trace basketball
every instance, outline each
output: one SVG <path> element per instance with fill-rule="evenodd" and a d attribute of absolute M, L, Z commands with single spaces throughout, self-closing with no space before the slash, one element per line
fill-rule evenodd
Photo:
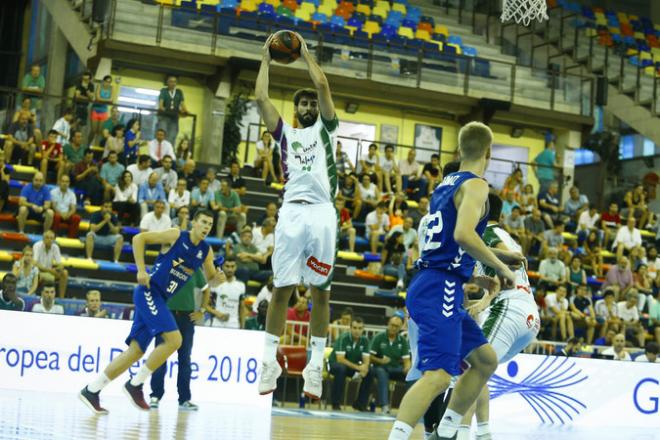
<path fill-rule="evenodd" d="M 282 30 L 275 33 L 269 47 L 271 58 L 275 61 L 282 64 L 290 64 L 299 58 L 301 53 L 300 52 L 301 44 L 299 39 L 293 32 L 286 30 Z"/>

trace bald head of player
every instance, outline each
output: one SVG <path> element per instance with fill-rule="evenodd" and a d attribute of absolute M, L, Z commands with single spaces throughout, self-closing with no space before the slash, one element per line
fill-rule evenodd
<path fill-rule="evenodd" d="M 306 128 L 315 124 L 319 114 L 319 107 L 318 94 L 315 89 L 306 89 L 300 89 L 295 92 L 293 98 L 296 118 L 301 125 Z"/>
<path fill-rule="evenodd" d="M 493 135 L 491 129 L 483 123 L 473 121 L 467 124 L 460 129 L 458 137 L 459 143 L 459 151 L 461 159 L 461 165 L 463 166 L 465 162 L 476 163 L 480 163 L 484 171 L 487 167 L 491 152 L 491 147 L 493 140 Z"/>

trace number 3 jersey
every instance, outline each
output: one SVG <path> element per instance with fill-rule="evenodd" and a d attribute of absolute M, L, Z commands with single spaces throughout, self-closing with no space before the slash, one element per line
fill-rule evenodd
<path fill-rule="evenodd" d="M 286 183 L 284 189 L 284 202 L 295 200 L 302 200 L 313 204 L 333 202 L 337 191 L 337 173 L 335 161 L 335 155 L 336 147 L 335 136 L 338 125 L 337 117 L 330 121 L 325 120 L 319 115 L 314 125 L 304 128 L 295 128 L 285 123 L 280 119 L 276 128 L 272 134 L 280 149 L 282 169 Z"/>
<path fill-rule="evenodd" d="M 189 231 L 181 231 L 179 237 L 166 253 L 160 254 L 150 272 L 150 291 L 159 293 L 167 299 L 175 295 L 188 281 L 192 277 L 196 270 L 202 266 L 208 254 L 210 247 L 203 239 L 196 245 L 192 244 Z"/>
<path fill-rule="evenodd" d="M 454 274 L 467 280 L 472 275 L 475 264 L 475 260 L 460 247 L 454 238 L 454 233 L 457 222 L 457 212 L 454 202 L 454 196 L 464 182 L 470 179 L 480 179 L 473 173 L 460 171 L 446 176 L 434 191 L 431 200 L 429 213 L 421 222 L 418 230 L 421 255 L 416 265 L 421 269 L 426 268 L 440 269 Z M 477 224 L 476 233 L 481 237 L 486 227 L 488 214 L 488 205 L 486 205 L 486 212 Z"/>

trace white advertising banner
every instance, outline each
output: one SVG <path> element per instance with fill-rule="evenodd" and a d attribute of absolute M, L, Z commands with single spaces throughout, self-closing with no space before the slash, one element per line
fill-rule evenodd
<path fill-rule="evenodd" d="M 0 311 L 0 388 L 51 392 L 74 393 L 81 389 L 107 366 L 109 362 L 126 348 L 124 341 L 130 330 L 131 322 L 127 321 L 31 313 Z M 259 396 L 257 389 L 257 374 L 260 367 L 263 348 L 263 333 L 256 331 L 232 330 L 196 326 L 195 331 L 192 358 L 191 390 L 194 401 L 210 401 L 223 404 L 259 406 L 270 411 L 272 396 Z M 168 360 L 168 370 L 165 377 L 165 400 L 177 400 L 177 357 L 175 352 Z M 140 364 L 136 363 L 123 375 L 111 383 L 104 391 L 103 395 L 120 395 L 122 384 L 139 370 Z M 145 385 L 145 396 L 150 385 L 148 380 Z"/>
<path fill-rule="evenodd" d="M 533 426 L 541 424 L 568 425 L 583 428 L 614 428 L 633 426 L 655 429 L 660 429 L 660 364 L 560 357 L 522 354 L 511 361 L 500 366 L 489 383 L 491 396 L 491 419 L 499 424 L 508 423 L 516 425 Z"/>

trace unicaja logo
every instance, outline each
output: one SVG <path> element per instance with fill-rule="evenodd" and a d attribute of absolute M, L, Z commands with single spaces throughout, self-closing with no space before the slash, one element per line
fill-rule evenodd
<path fill-rule="evenodd" d="M 509 378 L 493 375 L 488 383 L 490 390 L 490 398 L 494 399 L 507 394 L 519 394 L 537 415 L 542 423 L 551 423 L 564 424 L 568 423 L 587 408 L 585 404 L 568 394 L 568 389 L 588 379 L 587 375 L 569 358 L 549 356 L 545 356 L 538 366 L 530 374 L 518 381 L 514 381 L 520 372 L 516 361 L 509 362 L 507 366 L 507 373 Z"/>

